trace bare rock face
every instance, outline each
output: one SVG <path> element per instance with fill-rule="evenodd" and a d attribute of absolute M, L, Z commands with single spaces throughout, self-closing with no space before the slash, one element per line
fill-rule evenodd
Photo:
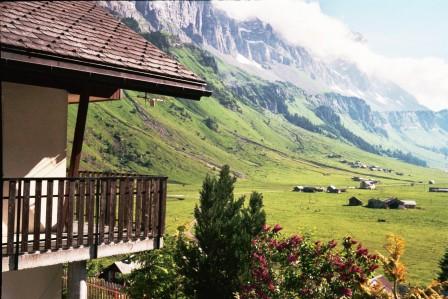
<path fill-rule="evenodd" d="M 99 4 L 106 7 L 116 14 L 123 17 L 131 17 L 137 20 L 143 32 L 148 31 L 162 31 L 176 36 L 183 42 L 192 42 L 210 49 L 215 53 L 233 57 L 233 62 L 249 71 L 266 79 L 289 82 L 311 93 L 319 93 L 331 91 L 345 95 L 364 99 L 374 110 L 383 111 L 405 111 L 428 110 L 419 104 L 414 97 L 395 84 L 383 81 L 365 74 L 354 64 L 343 60 L 327 63 L 321 61 L 315 57 L 305 48 L 290 44 L 268 24 L 256 19 L 241 21 L 230 18 L 226 13 L 214 7 L 212 2 L 208 1 L 99 1 Z M 362 35 L 354 33 L 354 39 L 362 39 Z"/>

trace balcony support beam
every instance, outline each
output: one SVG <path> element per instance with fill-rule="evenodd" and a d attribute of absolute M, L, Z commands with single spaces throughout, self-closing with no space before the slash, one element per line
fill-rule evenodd
<path fill-rule="evenodd" d="M 74 136 L 70 161 L 69 176 L 74 177 L 78 176 L 79 167 L 81 156 L 82 149 L 85 130 L 88 110 L 89 100 L 89 96 L 86 92 L 80 95 L 80 97 L 77 115 Z"/>

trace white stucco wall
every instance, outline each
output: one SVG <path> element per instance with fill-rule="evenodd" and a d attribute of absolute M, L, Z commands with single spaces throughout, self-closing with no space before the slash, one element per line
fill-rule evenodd
<path fill-rule="evenodd" d="M 5 177 L 34 177 L 65 176 L 66 170 L 67 122 L 67 98 L 68 94 L 65 90 L 2 82 L 3 134 L 3 157 L 4 167 L 3 171 Z"/>
<path fill-rule="evenodd" d="M 3 150 L 3 171 L 4 177 L 66 177 L 67 116 L 67 98 L 68 94 L 65 90 L 4 82 L 2 82 L 2 98 L 3 138 L 2 142 Z M 7 205 L 5 200 L 3 204 L 2 236 L 5 237 L 7 218 Z M 30 232 L 34 231 L 33 221 L 34 215 L 33 211 L 34 205 L 34 200 L 30 200 Z M 41 210 L 41 224 L 45 223 L 46 208 L 46 199 L 42 199 Z M 52 223 L 56 223 L 57 202 L 55 197 L 53 204 Z M 43 183 L 42 194 L 46 194 L 47 185 Z M 31 187 L 31 195 L 34 195 L 34 183 Z M 4 194 L 8 193 L 7 186 L 4 186 Z M 56 186 L 53 194 L 57 194 Z M 38 229 L 43 230 L 43 225 Z"/>
<path fill-rule="evenodd" d="M 62 281 L 63 269 L 61 264 L 58 265 L 15 271 L 6 272 L 2 273 L 2 289 L 1 298 L 6 299 L 60 299 L 62 290 Z"/>
<path fill-rule="evenodd" d="M 2 82 L 1 90 L 2 96 L 2 127 L 3 139 L 1 143 L 3 148 L 3 173 L 5 177 L 66 177 L 67 115 L 67 94 L 65 90 Z M 61 286 L 62 264 L 49 266 L 17 271 L 4 272 L 2 278 L 2 298 L 61 298 Z M 2 241 L 6 240 L 7 202 L 3 201 L 2 232 Z M 41 231 L 45 222 L 46 209 L 46 199 L 43 197 L 41 207 Z M 56 222 L 57 203 L 54 197 L 53 204 L 52 223 Z M 30 210 L 30 231 L 34 231 L 33 222 L 34 212 Z M 42 185 L 42 195 L 46 194 L 46 185 Z M 30 209 L 34 208 L 34 200 L 30 200 Z M 31 186 L 31 195 L 34 195 L 34 186 Z M 4 194 L 8 193 L 8 189 L 4 187 Z"/>

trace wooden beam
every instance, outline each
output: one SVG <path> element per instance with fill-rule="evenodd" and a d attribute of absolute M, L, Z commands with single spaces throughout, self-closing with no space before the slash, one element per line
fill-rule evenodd
<path fill-rule="evenodd" d="M 78 175 L 80 161 L 83 143 L 85 129 L 88 109 L 89 99 L 89 95 L 84 93 L 80 95 L 79 104 L 77 114 L 75 129 L 72 148 L 71 156 L 70 160 L 69 177 L 74 177 Z"/>
<path fill-rule="evenodd" d="M 89 103 L 96 102 L 113 101 L 117 101 L 121 99 L 122 95 L 121 89 L 117 89 L 110 97 L 107 97 L 89 96 Z M 68 96 L 68 104 L 78 104 L 80 100 L 80 96 L 79 94 L 75 94 L 69 93 Z"/>

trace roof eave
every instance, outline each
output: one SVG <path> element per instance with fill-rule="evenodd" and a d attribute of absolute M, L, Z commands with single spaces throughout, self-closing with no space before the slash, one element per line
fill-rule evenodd
<path fill-rule="evenodd" d="M 107 65 L 58 57 L 41 55 L 34 53 L 29 53 L 9 50 L 2 47 L 1 52 L 1 65 L 2 69 L 1 76 L 2 81 L 10 81 L 20 83 L 24 83 L 66 89 L 73 93 L 85 92 L 86 89 L 92 89 L 92 95 L 97 95 L 93 92 L 103 87 L 107 90 L 126 89 L 197 100 L 204 96 L 210 96 L 211 92 L 207 88 L 205 81 L 193 81 L 147 73 L 134 70 L 119 68 Z M 99 96 L 104 96 L 104 94 L 96 94 Z"/>

